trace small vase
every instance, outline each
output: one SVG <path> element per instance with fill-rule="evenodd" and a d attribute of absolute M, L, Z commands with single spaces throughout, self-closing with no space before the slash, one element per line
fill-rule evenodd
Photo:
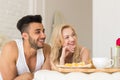
<path fill-rule="evenodd" d="M 116 68 L 120 68 L 120 46 L 116 46 L 115 54 L 114 61 L 114 67 Z"/>

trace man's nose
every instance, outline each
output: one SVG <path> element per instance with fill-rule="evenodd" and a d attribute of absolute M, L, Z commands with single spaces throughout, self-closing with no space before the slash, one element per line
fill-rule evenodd
<path fill-rule="evenodd" d="M 44 32 L 43 32 L 40 34 L 42 38 L 45 38 L 46 36 Z"/>

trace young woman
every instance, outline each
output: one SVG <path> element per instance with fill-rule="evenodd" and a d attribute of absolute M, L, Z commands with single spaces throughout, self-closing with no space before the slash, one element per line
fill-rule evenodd
<path fill-rule="evenodd" d="M 75 31 L 71 25 L 63 24 L 60 25 L 55 27 L 55 29 L 53 31 L 50 42 L 51 48 L 51 53 L 50 57 L 52 66 L 59 64 L 60 65 L 64 65 L 66 63 L 71 63 L 76 62 L 74 63 L 82 62 L 86 62 L 84 63 L 88 64 L 90 59 L 90 54 L 87 48 L 84 47 L 79 45 L 78 42 L 78 40 L 77 35 Z"/>

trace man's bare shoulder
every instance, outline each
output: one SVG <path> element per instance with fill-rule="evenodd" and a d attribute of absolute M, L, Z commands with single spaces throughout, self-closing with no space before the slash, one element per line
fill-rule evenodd
<path fill-rule="evenodd" d="M 49 44 L 45 43 L 43 48 L 44 54 L 50 54 L 51 50 L 51 48 Z"/>
<path fill-rule="evenodd" d="M 45 61 L 42 67 L 42 69 L 46 69 L 50 70 L 51 68 L 50 62 L 50 58 L 51 48 L 49 44 L 45 43 L 43 48 L 44 58 L 45 56 Z"/>
<path fill-rule="evenodd" d="M 10 41 L 8 42 L 3 46 L 2 51 L 5 51 L 12 50 L 17 48 L 16 42 L 14 41 Z"/>
<path fill-rule="evenodd" d="M 4 45 L 2 49 L 1 54 L 2 57 L 7 57 L 12 58 L 15 57 L 13 58 L 17 57 L 17 53 L 16 55 L 18 49 L 17 48 L 16 42 L 14 41 L 10 41 L 8 42 Z"/>
<path fill-rule="evenodd" d="M 0 57 L 0 64 L 1 62 L 0 67 L 0 71 L 3 76 L 3 79 L 6 80 L 13 80 L 13 78 L 15 78 L 17 74 L 16 64 L 17 58 L 17 54 L 18 56 L 17 51 L 17 46 L 15 41 L 10 41 L 8 42 L 3 46 Z M 8 77 L 10 78 L 7 78 Z"/>
<path fill-rule="evenodd" d="M 46 43 L 44 45 L 44 49 L 51 49 L 50 45 Z"/>
<path fill-rule="evenodd" d="M 43 49 L 46 50 L 50 50 L 51 48 L 49 44 L 45 43 Z"/>

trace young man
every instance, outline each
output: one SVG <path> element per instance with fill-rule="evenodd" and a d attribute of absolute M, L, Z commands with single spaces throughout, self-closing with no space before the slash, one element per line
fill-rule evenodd
<path fill-rule="evenodd" d="M 3 80 L 32 80 L 34 76 L 34 72 L 41 69 L 51 69 L 49 59 L 50 52 L 51 50 L 49 45 L 45 43 L 44 43 L 46 36 L 44 32 L 45 32 L 44 25 L 43 27 L 42 21 L 42 17 L 39 15 L 27 15 L 20 19 L 17 24 L 17 28 L 21 33 L 22 39 L 17 39 L 13 41 L 9 42 L 3 47 L 0 58 L 0 71 L 3 78 Z"/>

